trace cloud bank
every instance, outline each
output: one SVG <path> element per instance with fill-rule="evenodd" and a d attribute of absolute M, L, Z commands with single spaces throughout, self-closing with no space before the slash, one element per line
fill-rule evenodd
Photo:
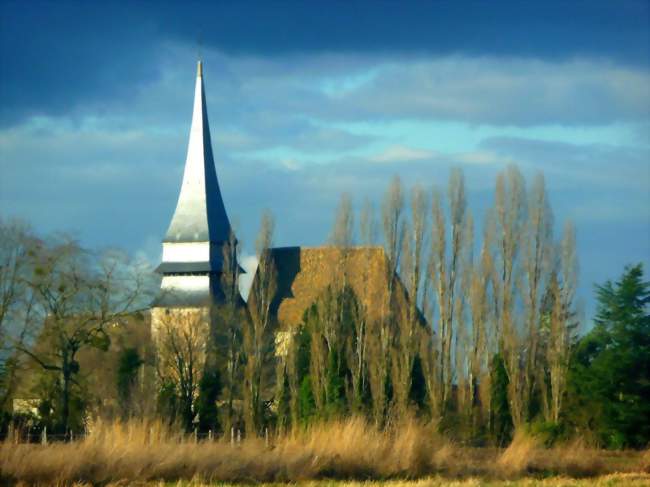
<path fill-rule="evenodd" d="M 650 74 L 647 67 L 594 58 L 549 60 L 461 55 L 430 56 L 365 53 L 284 54 L 266 57 L 207 49 L 204 54 L 206 91 L 216 163 L 225 202 L 246 251 L 251 252 L 262 209 L 270 208 L 276 216 L 278 245 L 317 245 L 326 241 L 338 197 L 344 191 L 351 193 L 357 205 L 366 197 L 378 207 L 382 192 L 393 174 L 399 173 L 406 185 L 445 186 L 450 166 L 465 167 L 471 209 L 479 221 L 490 202 L 495 173 L 510 163 L 517 163 L 527 175 L 544 170 L 557 219 L 572 218 L 577 222 L 583 273 L 583 294 L 591 294 L 591 283 L 616 275 L 624 263 L 648 259 L 649 237 L 650 151 Z M 94 102 L 55 106 L 36 103 L 24 117 L 5 124 L 0 133 L 0 204 L 5 214 L 23 217 L 44 231 L 68 230 L 90 246 L 120 246 L 156 259 L 156 244 L 162 237 L 176 202 L 185 156 L 193 96 L 194 53 L 185 43 L 168 41 L 157 47 L 155 58 L 161 60 L 154 75 L 141 78 L 127 95 L 128 86 L 93 94 Z"/>

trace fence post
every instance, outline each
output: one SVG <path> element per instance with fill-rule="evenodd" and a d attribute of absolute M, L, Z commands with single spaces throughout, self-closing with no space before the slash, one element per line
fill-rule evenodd
<path fill-rule="evenodd" d="M 235 438 L 234 427 L 235 426 L 231 427 L 231 446 L 234 446 Z"/>
<path fill-rule="evenodd" d="M 197 443 L 198 441 L 198 428 L 195 427 L 194 432 L 194 442 Z"/>
<path fill-rule="evenodd" d="M 269 446 L 269 442 L 268 427 L 266 427 L 265 430 L 265 445 L 267 449 Z"/>
<path fill-rule="evenodd" d="M 41 441 L 42 445 L 47 445 L 47 428 L 48 427 L 44 426 L 42 433 Z"/>
<path fill-rule="evenodd" d="M 241 444 L 241 430 L 239 429 L 237 429 L 237 441 L 238 445 Z"/>
<path fill-rule="evenodd" d="M 213 439 L 213 432 L 211 428 L 208 433 L 208 438 L 211 443 Z"/>

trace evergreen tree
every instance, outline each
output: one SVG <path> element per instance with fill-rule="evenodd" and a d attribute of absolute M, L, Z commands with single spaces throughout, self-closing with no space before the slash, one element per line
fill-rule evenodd
<path fill-rule="evenodd" d="M 617 448 L 624 447 L 645 447 L 650 440 L 650 283 L 643 280 L 643 267 L 639 264 L 632 267 L 626 267 L 621 279 L 614 283 L 608 280 L 605 284 L 596 286 L 598 305 L 594 329 L 581 339 L 575 350 L 570 377 L 571 412 L 569 420 L 582 429 L 593 431 L 606 446 Z"/>
<path fill-rule="evenodd" d="M 331 417 L 337 416 L 345 412 L 345 388 L 344 373 L 346 369 L 344 362 L 340 357 L 336 350 L 331 350 L 328 355 L 328 363 L 326 372 L 327 376 L 326 381 L 326 416 Z"/>
<path fill-rule="evenodd" d="M 216 402 L 221 390 L 221 382 L 219 373 L 217 368 L 208 368 L 204 373 L 199 383 L 199 391 L 196 403 L 195 409 L 198 415 L 198 427 L 201 432 L 214 431 L 219 431 L 218 411 Z"/>
<path fill-rule="evenodd" d="M 166 381 L 161 384 L 157 397 L 156 406 L 157 414 L 169 424 L 173 424 L 175 422 L 178 408 L 178 398 L 175 386 L 172 382 Z"/>
<path fill-rule="evenodd" d="M 508 385 L 509 381 L 503 357 L 499 353 L 492 359 L 491 382 L 491 393 L 490 424 L 491 434 L 495 442 L 499 445 L 505 445 L 512 439 L 513 423 L 510 411 L 508 397 Z"/>
<path fill-rule="evenodd" d="M 303 378 L 300 386 L 299 395 L 299 419 L 302 424 L 305 425 L 309 424 L 316 414 L 316 406 L 312 389 L 311 379 L 308 375 Z"/>
<path fill-rule="evenodd" d="M 120 407 L 123 417 L 127 415 L 130 408 L 131 397 L 133 388 L 137 380 L 137 374 L 139 369 L 143 362 L 138 353 L 137 349 L 133 348 L 127 348 L 121 352 L 118 359 L 117 380 L 117 390 Z"/>
<path fill-rule="evenodd" d="M 291 412 L 290 405 L 291 397 L 288 377 L 286 371 L 283 370 L 280 374 L 279 381 L 280 379 L 280 387 L 278 391 L 277 404 L 277 424 L 278 430 L 283 432 L 288 430 L 290 428 L 291 420 Z"/>

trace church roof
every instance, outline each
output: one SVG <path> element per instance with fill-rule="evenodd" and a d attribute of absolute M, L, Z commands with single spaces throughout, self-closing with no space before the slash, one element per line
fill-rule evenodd
<path fill-rule="evenodd" d="M 272 262 L 276 271 L 275 291 L 271 306 L 271 313 L 284 329 L 291 329 L 302 322 L 304 312 L 321 296 L 328 286 L 339 287 L 344 278 L 344 270 L 346 268 L 345 279 L 365 309 L 370 322 L 378 322 L 387 311 L 386 306 L 388 299 L 388 272 L 386 255 L 382 247 L 352 247 L 344 250 L 338 247 L 326 246 L 312 248 L 298 247 L 270 248 Z M 395 275 L 392 309 L 405 309 L 409 298 L 399 276 Z M 249 301 L 255 300 L 253 284 Z M 420 315 L 420 319 L 424 325 L 424 320 Z"/>
<path fill-rule="evenodd" d="M 198 62 L 193 113 L 183 180 L 176 209 L 163 242 L 228 242 L 231 229 L 221 194 L 214 164 L 202 74 L 202 62 Z"/>

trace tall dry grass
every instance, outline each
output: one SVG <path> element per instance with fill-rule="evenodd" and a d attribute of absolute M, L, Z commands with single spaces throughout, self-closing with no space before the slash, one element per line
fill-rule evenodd
<path fill-rule="evenodd" d="M 349 481 L 316 480 L 299 483 L 301 487 L 620 487 L 648 487 L 650 483 L 650 475 L 639 473 L 623 473 L 621 474 L 611 474 L 595 478 L 583 479 L 571 479 L 566 477 L 534 478 L 523 478 L 515 481 L 487 480 L 473 477 L 462 479 L 451 479 L 440 476 L 435 476 L 414 480 Z M 162 482 L 151 482 L 136 484 L 140 487 L 216 487 L 215 483 L 206 483 L 199 480 L 191 480 L 189 481 L 179 481 L 170 485 Z M 111 483 L 104 487 L 125 487 L 125 483 Z M 75 483 L 72 487 L 93 487 L 88 483 Z M 279 484 L 256 484 L 260 487 L 279 487 Z M 231 487 L 239 484 L 217 484 L 221 487 Z M 17 487 L 23 487 L 20 483 Z"/>
<path fill-rule="evenodd" d="M 0 479 L 4 482 L 69 485 L 78 482 L 96 484 L 189 480 L 199 482 L 280 482 L 322 479 L 414 479 L 432 475 L 440 475 L 447 479 L 476 477 L 489 478 L 512 478 L 537 472 L 579 476 L 597 475 L 606 471 L 596 452 L 578 444 L 547 450 L 542 449 L 534 439 L 519 434 L 505 451 L 458 447 L 442 438 L 431 428 L 413 421 L 407 422 L 388 431 L 379 431 L 360 418 L 352 418 L 348 420 L 315 425 L 306 430 L 273 439 L 268 446 L 263 439 L 246 439 L 235 445 L 223 440 L 194 442 L 193 438 L 170 431 L 157 422 L 96 423 L 86 438 L 77 442 L 45 445 L 4 443 L 0 445 Z"/>
<path fill-rule="evenodd" d="M 643 472 L 650 473 L 650 449 L 646 449 L 642 454 L 641 459 L 640 465 L 641 463 L 641 468 Z"/>
<path fill-rule="evenodd" d="M 585 477 L 598 475 L 605 472 L 606 466 L 599 451 L 589 447 L 581 440 L 575 440 L 566 444 L 547 449 L 541 447 L 541 443 L 538 439 L 520 431 L 516 433 L 511 443 L 499 457 L 497 464 L 499 470 L 509 476 L 519 476 L 524 474 L 545 473 L 560 473 L 573 477 Z"/>

